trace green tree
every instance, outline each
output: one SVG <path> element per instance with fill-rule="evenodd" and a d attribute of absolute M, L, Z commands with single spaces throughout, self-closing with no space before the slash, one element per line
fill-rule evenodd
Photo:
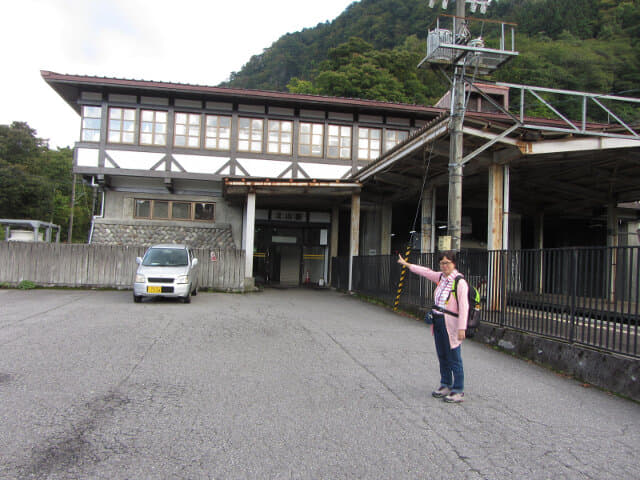
<path fill-rule="evenodd" d="M 53 150 L 49 149 L 45 141 L 37 137 L 36 131 L 23 122 L 14 122 L 10 125 L 0 125 L 0 218 L 40 220 L 57 224 L 61 227 L 61 239 L 65 241 L 68 231 L 72 185 L 72 150 L 68 148 Z M 76 190 L 76 200 L 74 210 L 74 224 L 73 241 L 86 241 L 91 216 L 90 188 L 78 182 Z"/>
<path fill-rule="evenodd" d="M 24 122 L 13 122 L 10 126 L 6 125 L 0 125 L 0 159 L 15 165 L 21 165 L 36 173 L 39 166 L 37 160 L 45 150 L 46 146 L 43 140 L 36 137 L 36 131 L 32 129 Z"/>
<path fill-rule="evenodd" d="M 52 210 L 54 189 L 52 185 L 45 177 L 30 174 L 23 165 L 14 165 L 0 158 L 0 218 L 44 220 Z"/>
<path fill-rule="evenodd" d="M 319 91 L 316 89 L 311 81 L 298 79 L 297 77 L 293 77 L 287 85 L 287 90 L 292 93 L 299 94 L 319 94 Z"/>
<path fill-rule="evenodd" d="M 429 70 L 419 70 L 415 68 L 424 54 L 425 44 L 416 37 L 412 36 L 405 39 L 402 45 L 392 50 L 377 50 L 369 43 L 360 38 L 352 37 L 349 41 L 329 50 L 327 58 L 313 73 L 314 81 L 296 79 L 289 84 L 290 91 L 294 93 L 314 93 L 322 95 L 369 99 L 403 103 L 430 103 L 440 97 L 444 91 L 443 83 Z"/>
<path fill-rule="evenodd" d="M 428 69 L 417 70 L 416 66 L 424 56 L 426 35 L 440 9 L 430 9 L 426 0 L 362 0 L 352 4 L 336 19 L 302 31 L 285 35 L 260 54 L 253 56 L 240 72 L 234 72 L 226 85 L 275 90 L 288 89 L 293 92 L 351 96 L 428 104 L 433 104 L 448 87 L 446 80 Z M 637 96 L 640 83 L 640 0 L 493 0 L 486 18 L 517 22 L 516 48 L 521 55 L 491 75 L 492 80 L 507 80 L 523 84 Z M 481 27 L 487 45 L 497 46 L 499 27 L 486 22 Z M 573 115 L 578 107 L 568 104 L 568 111 Z M 373 79 L 363 79 L 361 75 L 372 75 Z"/>

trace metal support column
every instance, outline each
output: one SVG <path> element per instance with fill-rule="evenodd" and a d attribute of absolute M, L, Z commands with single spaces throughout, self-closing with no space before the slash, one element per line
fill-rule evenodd
<path fill-rule="evenodd" d="M 390 255 L 391 251 L 392 220 L 392 206 L 390 202 L 384 202 L 381 207 L 381 244 L 380 251 L 381 255 Z"/>
<path fill-rule="evenodd" d="M 449 178 L 448 213 L 448 234 L 451 238 L 451 249 L 459 252 L 461 245 L 462 190 L 463 168 L 462 164 L 463 152 L 463 131 L 465 90 L 464 85 L 464 73 L 461 67 L 456 66 L 455 70 L 451 95 L 452 99 L 452 111 L 450 127 Z M 465 8 L 465 1 L 458 1 L 456 5 L 457 27 L 457 33 L 461 33 L 464 26 Z"/>
<path fill-rule="evenodd" d="M 618 233 L 618 222 L 617 201 L 610 201 L 607 208 L 607 246 L 610 253 L 610 274 L 609 297 L 609 302 L 615 302 L 616 298 L 617 257 L 617 250 L 619 238 Z"/>
<path fill-rule="evenodd" d="M 488 196 L 489 201 L 488 208 L 488 232 L 487 247 L 490 251 L 503 249 L 504 239 L 504 230 L 503 226 L 504 218 L 504 171 L 501 165 L 493 164 L 489 166 L 488 189 L 489 187 Z"/>
<path fill-rule="evenodd" d="M 330 235 L 329 258 L 329 283 L 332 284 L 334 280 L 333 259 L 338 256 L 339 232 L 339 207 L 333 206 L 331 213 L 331 231 Z"/>
<path fill-rule="evenodd" d="M 352 194 L 351 211 L 350 244 L 349 255 L 349 267 L 348 290 L 352 292 L 353 268 L 353 257 L 359 255 L 360 216 L 360 193 Z"/>
<path fill-rule="evenodd" d="M 243 249 L 245 252 L 245 278 L 253 278 L 253 259 L 254 243 L 255 221 L 255 216 L 256 194 L 252 192 L 247 194 L 247 200 L 244 215 L 243 229 L 244 233 L 243 238 Z"/>
<path fill-rule="evenodd" d="M 72 243 L 73 226 L 74 220 L 75 197 L 76 191 L 76 174 L 73 174 L 72 179 L 72 189 L 70 203 L 70 212 L 69 221 L 68 234 L 67 243 Z"/>
<path fill-rule="evenodd" d="M 435 235 L 435 189 L 433 188 L 426 190 L 422 198 L 421 213 L 421 253 L 433 253 L 435 244 L 434 239 Z"/>
<path fill-rule="evenodd" d="M 543 240 L 544 236 L 544 212 L 538 212 L 535 217 L 534 232 L 534 247 L 537 251 L 538 258 L 537 265 L 537 272 L 538 277 L 537 282 L 537 291 L 540 295 L 543 291 L 544 283 L 543 284 L 544 274 L 544 256 L 543 250 L 544 244 Z"/>
<path fill-rule="evenodd" d="M 331 214 L 331 226 L 330 249 L 330 257 L 332 258 L 338 256 L 339 227 L 339 207 L 333 207 Z"/>
<path fill-rule="evenodd" d="M 502 252 L 504 244 L 504 230 L 503 226 L 504 218 L 504 171 L 501 165 L 495 164 L 489 165 L 488 192 L 488 230 L 487 249 L 492 252 L 489 256 L 487 287 L 487 308 L 491 311 L 499 311 L 502 303 L 501 297 L 504 279 L 502 277 L 503 272 L 502 263 L 504 260 Z"/>

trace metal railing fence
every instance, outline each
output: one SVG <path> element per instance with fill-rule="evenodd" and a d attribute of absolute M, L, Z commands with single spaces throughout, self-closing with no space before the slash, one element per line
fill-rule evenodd
<path fill-rule="evenodd" d="M 331 285 L 335 288 L 342 290 L 348 290 L 349 286 L 348 280 L 349 270 L 349 257 L 332 257 L 331 262 Z"/>
<path fill-rule="evenodd" d="M 483 302 L 481 317 L 484 322 L 546 336 L 611 352 L 640 357 L 638 338 L 640 319 L 640 247 L 586 247 L 533 250 L 493 251 L 461 251 L 458 260 L 458 270 L 480 291 Z M 401 266 L 396 262 L 396 255 L 353 257 L 352 291 L 373 297 L 391 305 L 396 297 Z M 405 277 L 399 307 L 409 310 L 427 311 L 433 303 L 434 285 L 423 277 L 410 274 Z M 348 257 L 333 258 L 332 287 L 348 290 Z M 411 254 L 410 262 L 437 269 L 437 257 L 433 254 Z"/>

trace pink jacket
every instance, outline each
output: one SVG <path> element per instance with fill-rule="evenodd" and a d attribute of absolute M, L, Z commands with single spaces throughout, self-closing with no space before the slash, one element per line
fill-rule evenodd
<path fill-rule="evenodd" d="M 456 348 L 462 343 L 458 338 L 458 330 L 466 330 L 469 305 L 468 302 L 468 285 L 466 281 L 459 281 L 457 287 L 456 295 L 450 295 L 447 306 L 447 310 L 458 313 L 458 317 L 445 313 L 445 323 L 451 348 Z M 424 277 L 437 284 L 440 281 L 442 273 L 431 269 L 430 268 L 412 264 L 409 268 L 411 272 Z M 460 273 L 455 269 L 451 274 L 456 276 Z"/>

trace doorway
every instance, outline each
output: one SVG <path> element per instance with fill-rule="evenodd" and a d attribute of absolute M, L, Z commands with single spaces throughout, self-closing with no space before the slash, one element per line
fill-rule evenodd
<path fill-rule="evenodd" d="M 254 274 L 257 284 L 287 287 L 323 287 L 327 286 L 328 270 L 328 237 L 329 229 L 320 225 L 306 226 L 292 226 L 265 222 L 256 225 L 256 236 L 254 252 Z"/>
<path fill-rule="evenodd" d="M 279 278 L 273 278 L 274 282 L 278 282 L 282 287 L 297 287 L 300 283 L 300 268 L 301 248 L 297 245 L 273 245 L 272 247 L 274 251 L 274 264 L 278 264 Z"/>

